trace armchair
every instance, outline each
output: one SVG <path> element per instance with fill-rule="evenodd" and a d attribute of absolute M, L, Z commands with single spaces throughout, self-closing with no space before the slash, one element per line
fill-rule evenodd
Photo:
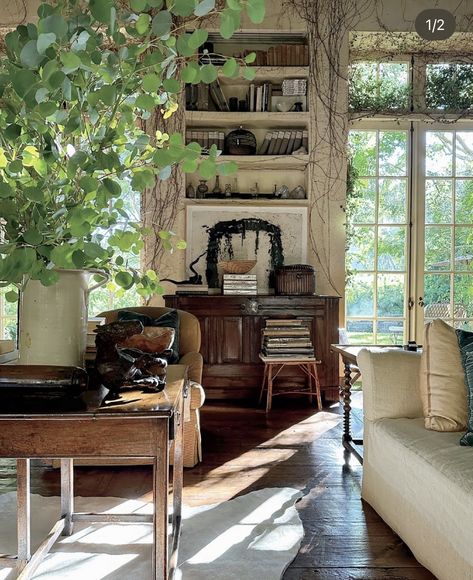
<path fill-rule="evenodd" d="M 188 366 L 188 375 L 190 383 L 190 408 L 185 416 L 183 449 L 184 467 L 193 467 L 202 460 L 200 425 L 200 408 L 206 399 L 203 387 L 201 386 L 203 366 L 203 358 L 199 351 L 201 343 L 201 333 L 199 321 L 193 314 L 182 310 L 178 310 L 179 318 L 179 364 L 184 364 Z M 171 309 L 164 307 L 132 306 L 104 312 L 98 315 L 105 318 L 107 323 L 117 320 L 119 310 L 125 310 L 143 314 L 157 319 Z"/>

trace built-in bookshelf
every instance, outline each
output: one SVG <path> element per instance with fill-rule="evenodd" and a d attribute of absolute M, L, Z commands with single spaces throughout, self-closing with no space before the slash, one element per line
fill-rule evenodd
<path fill-rule="evenodd" d="M 244 57 L 247 52 L 256 51 L 255 76 L 251 81 L 241 78 L 227 78 L 220 71 L 217 80 L 211 85 L 189 87 L 186 96 L 186 140 L 199 142 L 205 152 L 214 143 L 221 152 L 219 162 L 235 161 L 239 167 L 237 175 L 210 180 L 203 185 L 197 174 L 186 174 L 186 195 L 189 203 L 200 203 L 204 200 L 220 200 L 220 203 L 245 202 L 270 204 L 281 203 L 304 204 L 307 199 L 310 140 L 310 115 L 308 94 L 309 76 L 307 42 L 303 34 L 281 33 L 262 34 L 249 32 L 237 34 L 229 43 L 209 35 L 211 49 L 206 57 L 217 66 L 223 64 L 217 55 Z M 252 133 L 256 141 L 253 155 L 230 155 L 227 140 L 228 135 L 240 127 Z"/>

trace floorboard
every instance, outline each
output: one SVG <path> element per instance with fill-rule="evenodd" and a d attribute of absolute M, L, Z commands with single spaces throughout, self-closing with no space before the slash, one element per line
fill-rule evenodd
<path fill-rule="evenodd" d="M 266 487 L 291 486 L 303 490 L 304 496 L 297 505 L 306 532 L 299 553 L 283 576 L 284 580 L 433 580 L 433 576 L 418 563 L 401 540 L 360 497 L 362 469 L 356 459 L 348 457 L 341 446 L 341 416 L 338 404 L 317 413 L 302 400 L 281 398 L 276 400 L 274 409 L 268 416 L 260 409 L 236 403 L 232 405 L 213 402 L 204 406 L 202 416 L 204 462 L 195 468 L 185 471 L 183 500 L 187 505 L 197 505 L 227 500 L 238 495 Z M 129 468 L 105 467 L 76 468 L 75 492 L 83 496 L 112 496 L 149 499 L 151 487 L 151 467 L 135 466 Z M 47 495 L 59 495 L 59 472 L 35 461 L 32 470 L 32 492 Z M 15 489 L 15 461 L 5 460 L 0 465 L 0 493 Z M 358 419 L 355 423 L 358 432 L 361 425 Z"/>

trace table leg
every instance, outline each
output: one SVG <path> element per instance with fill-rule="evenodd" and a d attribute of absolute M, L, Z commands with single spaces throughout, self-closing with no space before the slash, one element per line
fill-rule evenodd
<path fill-rule="evenodd" d="M 261 388 L 259 399 L 259 404 L 261 404 L 263 397 L 265 386 L 268 386 L 266 385 L 267 379 L 267 372 L 268 366 L 265 362 L 264 367 L 264 373 Z"/>
<path fill-rule="evenodd" d="M 269 412 L 271 408 L 272 399 L 273 381 L 273 366 L 270 362 L 268 365 L 267 382 L 267 397 L 266 412 Z"/>
<path fill-rule="evenodd" d="M 61 475 L 61 515 L 65 520 L 64 528 L 62 534 L 64 536 L 68 536 L 72 535 L 73 529 L 72 515 L 74 510 L 74 492 L 73 469 L 73 460 L 68 458 L 64 459 L 61 459 L 61 465 L 60 469 Z"/>
<path fill-rule="evenodd" d="M 17 568 L 19 572 L 26 566 L 31 557 L 30 548 L 31 533 L 30 524 L 30 459 L 17 459 L 17 526 L 18 548 L 18 555 Z"/>
<path fill-rule="evenodd" d="M 322 409 L 322 403 L 321 392 L 320 381 L 318 376 L 317 363 L 313 363 L 309 366 L 311 367 L 310 369 L 312 373 L 313 380 L 315 384 L 316 391 L 317 405 L 318 410 L 321 411 Z"/>
<path fill-rule="evenodd" d="M 177 560 L 179 544 L 179 538 L 181 531 L 181 513 L 182 499 L 183 477 L 183 438 L 184 418 L 182 414 L 177 417 L 176 415 L 174 435 L 175 437 L 174 443 L 173 480 L 173 505 L 172 528 L 172 539 L 169 570 L 169 574 L 171 579 L 177 568 Z"/>
<path fill-rule="evenodd" d="M 352 438 L 350 424 L 351 400 L 351 373 L 350 366 L 349 362 L 345 362 L 344 367 L 344 385 L 342 390 L 343 404 L 343 442 L 348 442 L 352 441 Z"/>
<path fill-rule="evenodd" d="M 157 446 L 156 456 L 153 463 L 153 500 L 154 506 L 153 529 L 152 574 L 152 580 L 167 580 L 168 572 L 168 502 L 169 480 L 169 452 L 168 448 L 169 432 L 169 425 L 166 421 L 166 428 L 159 429 L 159 435 L 156 442 Z"/>

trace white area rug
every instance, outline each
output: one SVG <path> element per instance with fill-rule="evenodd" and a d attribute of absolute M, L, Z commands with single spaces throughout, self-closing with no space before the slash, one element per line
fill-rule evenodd
<path fill-rule="evenodd" d="M 294 504 L 303 494 L 294 488 L 265 488 L 222 503 L 193 508 L 183 507 L 183 531 L 180 544 L 178 578 L 184 580 L 279 580 L 284 571 L 297 554 L 303 535 L 303 527 Z M 148 524 L 87 524 L 75 524 L 74 535 L 59 540 L 36 572 L 35 579 L 47 580 L 149 580 L 151 576 L 151 530 Z M 31 495 L 31 501 L 33 550 L 46 535 L 59 512 L 59 498 Z M 119 513 L 151 513 L 151 505 L 140 501 L 117 498 L 90 498 L 76 497 L 74 510 Z M 0 495 L 0 553 L 16 554 L 16 492 Z M 0 580 L 14 579 L 15 572 L 4 567 L 0 572 Z"/>

